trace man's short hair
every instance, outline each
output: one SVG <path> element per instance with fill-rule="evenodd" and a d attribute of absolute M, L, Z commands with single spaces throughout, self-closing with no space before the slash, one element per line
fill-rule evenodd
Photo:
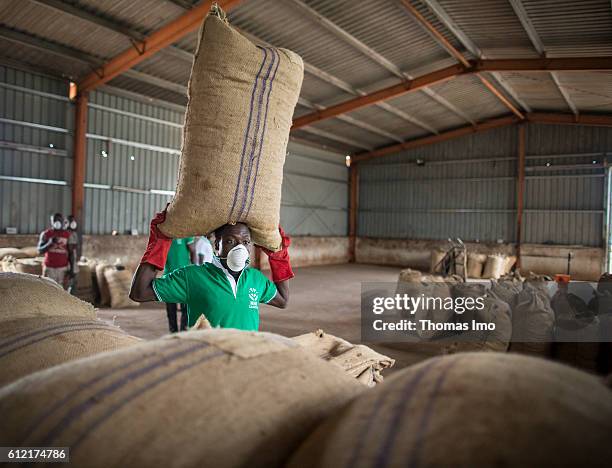
<path fill-rule="evenodd" d="M 215 239 L 220 239 L 223 235 L 226 229 L 234 225 L 231 224 L 226 224 L 221 226 L 215 230 L 213 232 L 215 236 Z M 249 232 L 251 231 L 245 223 L 236 223 L 235 225 L 242 225 L 246 227 Z"/>

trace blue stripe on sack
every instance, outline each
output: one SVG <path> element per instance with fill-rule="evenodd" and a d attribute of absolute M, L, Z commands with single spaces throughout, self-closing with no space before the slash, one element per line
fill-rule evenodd
<path fill-rule="evenodd" d="M 419 370 L 417 374 L 411 379 L 408 382 L 401 393 L 403 397 L 391 412 L 393 417 L 388 428 L 387 434 L 377 456 L 373 466 L 379 468 L 386 467 L 387 465 L 398 435 L 405 409 L 413 398 L 418 385 L 431 370 L 437 364 L 438 360 L 429 363 Z"/>
<path fill-rule="evenodd" d="M 230 212 L 228 222 L 232 222 L 232 219 L 236 204 L 241 183 L 243 166 L 244 164 L 244 158 L 246 154 L 246 149 L 248 145 L 248 138 L 251 128 L 253 113 L 253 108 L 256 91 L 259 83 L 259 79 L 267 59 L 267 53 L 266 49 L 260 47 L 260 49 L 263 53 L 263 59 L 254 80 L 250 103 L 248 120 L 245 132 L 241 156 L 240 165 L 236 187 Z"/>
<path fill-rule="evenodd" d="M 253 162 L 257 148 L 261 144 L 262 140 L 259 135 L 261 120 L 261 114 L 264 98 L 269 81 L 270 73 L 276 60 L 276 55 L 271 52 L 272 60 L 268 67 L 265 78 L 263 80 L 263 86 L 260 93 L 258 103 L 258 110 L 254 136 L 252 140 L 251 149 L 248 159 L 249 163 L 242 200 L 242 204 L 238 215 L 238 219 L 241 219 L 247 201 L 249 185 L 252 170 Z M 266 50 L 272 51 L 270 48 Z"/>
<path fill-rule="evenodd" d="M 189 347 L 167 355 L 156 361 L 122 376 L 99 391 L 80 404 L 70 409 L 64 416 L 47 434 L 41 441 L 35 444 L 39 446 L 48 446 L 61 436 L 64 431 L 76 420 L 93 407 L 94 407 L 101 398 L 108 397 L 112 394 L 137 378 L 145 376 L 155 370 L 165 365 L 171 364 L 176 359 L 195 353 L 195 352 L 210 347 L 205 343 L 197 343 Z"/>
<path fill-rule="evenodd" d="M 413 446 L 411 449 L 412 455 L 407 466 L 414 468 L 418 468 L 424 443 L 424 436 L 429 424 L 433 410 L 434 403 L 436 402 L 438 395 L 444 382 L 448 376 L 450 369 L 461 359 L 459 358 L 449 361 L 446 366 L 441 370 L 441 374 L 439 375 L 432 392 L 430 393 L 428 401 L 422 417 L 418 427 Z"/>
<path fill-rule="evenodd" d="M 76 331 L 95 330 L 104 330 L 117 331 L 105 325 L 81 325 L 79 326 L 74 326 L 56 330 L 49 332 L 43 336 L 39 336 L 34 339 L 29 340 L 11 348 L 0 353 L 0 358 L 2 358 L 9 354 L 14 352 L 18 350 L 49 338 L 55 336 Z"/>
<path fill-rule="evenodd" d="M 264 145 L 267 123 L 268 110 L 274 81 L 280 64 L 280 55 L 276 49 L 272 49 L 278 58 L 275 69 L 271 78 L 269 91 L 267 99 L 264 120 L 264 128 L 262 134 L 261 141 L 259 149 L 254 177 L 251 189 L 249 203 L 246 214 L 244 215 L 245 219 L 249 214 L 253 202 L 255 186 L 257 181 L 259 165 L 261 158 L 262 150 Z"/>
<path fill-rule="evenodd" d="M 73 391 L 66 395 L 60 400 L 56 401 L 51 407 L 47 408 L 45 412 L 34 419 L 26 431 L 20 446 L 27 446 L 26 444 L 28 439 L 41 424 L 49 417 L 65 404 L 71 401 L 76 397 L 78 393 L 86 389 L 104 379 L 139 362 L 142 363 L 143 358 L 140 354 L 136 358 L 110 369 L 109 371 L 99 375 L 88 381 L 81 384 Z M 168 344 L 167 348 L 171 349 L 176 347 L 176 345 L 181 344 L 181 340 L 175 340 L 172 344 Z"/>
<path fill-rule="evenodd" d="M 123 398 L 109 409 L 108 412 L 96 420 L 86 428 L 84 432 L 73 442 L 69 444 L 70 448 L 73 453 L 81 443 L 93 431 L 107 420 L 114 414 L 128 403 L 142 395 L 144 393 L 152 389 L 180 373 L 193 368 L 213 358 L 225 355 L 224 351 L 219 351 L 206 355 L 192 363 L 186 364 L 176 369 L 170 373 L 160 377 Z"/>
<path fill-rule="evenodd" d="M 77 321 L 75 322 L 69 322 L 55 323 L 49 324 L 42 328 L 38 328 L 34 331 L 31 331 L 31 329 L 26 330 L 24 335 L 24 331 L 18 332 L 9 336 L 0 342 L 0 349 L 7 347 L 24 339 L 52 330 L 69 326 L 73 326 L 85 324 L 94 324 L 100 322 L 92 321 Z"/>

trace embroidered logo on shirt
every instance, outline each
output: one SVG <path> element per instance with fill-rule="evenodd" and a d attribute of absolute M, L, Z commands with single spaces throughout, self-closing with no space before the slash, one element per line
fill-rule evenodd
<path fill-rule="evenodd" d="M 249 308 L 258 308 L 258 293 L 256 289 L 251 287 L 250 289 L 249 287 L 249 298 L 250 300 L 249 304 Z"/>

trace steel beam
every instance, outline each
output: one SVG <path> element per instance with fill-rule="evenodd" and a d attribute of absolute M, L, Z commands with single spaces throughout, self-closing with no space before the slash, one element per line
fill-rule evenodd
<path fill-rule="evenodd" d="M 103 84 L 148 58 L 164 48 L 174 43 L 186 35 L 200 27 L 202 21 L 207 15 L 213 2 L 208 0 L 196 6 L 179 17 L 147 36 L 142 42 L 141 50 L 131 47 L 110 60 L 101 67 L 88 75 L 80 83 L 80 89 L 84 91 L 90 91 Z M 241 0 L 219 0 L 218 5 L 227 11 L 236 6 Z"/>
<path fill-rule="evenodd" d="M 352 158 L 352 163 L 359 163 L 391 154 L 419 147 L 433 144 L 471 134 L 478 133 L 501 127 L 512 125 L 520 121 L 516 116 L 506 116 L 487 120 L 477 124 L 476 126 L 467 126 L 441 133 L 435 136 L 429 136 L 407 141 L 403 143 L 388 146 L 366 153 L 362 153 L 357 155 Z"/>
<path fill-rule="evenodd" d="M 356 250 L 357 228 L 358 205 L 359 197 L 359 170 L 357 165 L 353 164 L 351 160 L 349 184 L 350 199 L 349 200 L 349 262 L 354 263 L 356 260 Z"/>
<path fill-rule="evenodd" d="M 537 112 L 527 114 L 527 120 L 535 123 L 552 124 L 575 125 L 593 126 L 608 127 L 612 127 L 612 115 L 596 114 L 581 114 L 577 115 L 557 113 L 544 113 Z"/>

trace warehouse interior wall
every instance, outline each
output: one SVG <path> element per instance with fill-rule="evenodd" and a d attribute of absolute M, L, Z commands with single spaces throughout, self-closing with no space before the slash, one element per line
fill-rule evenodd
<path fill-rule="evenodd" d="M 360 164 L 357 261 L 368 263 L 389 263 L 426 269 L 430 250 L 445 246 L 447 238 L 459 238 L 470 243 L 470 248 L 484 253 L 514 251 L 517 235 L 517 193 L 518 127 L 512 126 L 468 136 L 384 157 Z M 531 271 L 545 273 L 564 272 L 569 250 L 573 256 L 573 270 L 579 269 L 583 278 L 597 278 L 603 268 L 607 158 L 612 154 L 612 128 L 526 124 L 526 168 L 524 212 L 522 226 L 522 249 L 523 267 Z"/>

